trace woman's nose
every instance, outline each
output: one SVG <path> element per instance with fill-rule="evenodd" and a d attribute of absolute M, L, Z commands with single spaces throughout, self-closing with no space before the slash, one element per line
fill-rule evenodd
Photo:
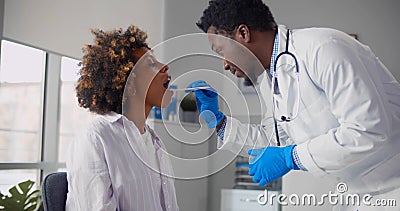
<path fill-rule="evenodd" d="M 223 66 L 224 70 L 229 70 L 230 68 L 230 67 L 226 60 L 223 60 Z"/>
<path fill-rule="evenodd" d="M 168 65 L 162 64 L 161 63 L 162 66 L 160 70 L 160 72 L 165 73 L 169 70 L 169 69 Z"/>

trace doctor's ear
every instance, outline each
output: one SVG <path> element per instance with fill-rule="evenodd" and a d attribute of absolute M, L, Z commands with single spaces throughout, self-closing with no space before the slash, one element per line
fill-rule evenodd
<path fill-rule="evenodd" d="M 242 24 L 240 25 L 239 25 L 236 31 L 235 36 L 236 38 L 241 40 L 245 42 L 249 42 L 250 40 L 250 31 L 248 27 L 246 25 Z"/>

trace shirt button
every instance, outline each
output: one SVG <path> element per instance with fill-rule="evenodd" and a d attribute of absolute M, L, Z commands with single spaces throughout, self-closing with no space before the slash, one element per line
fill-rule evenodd
<path fill-rule="evenodd" d="M 171 207 L 170 205 L 167 206 L 169 210 Z"/>
<path fill-rule="evenodd" d="M 166 185 L 166 182 L 163 182 L 164 185 Z"/>

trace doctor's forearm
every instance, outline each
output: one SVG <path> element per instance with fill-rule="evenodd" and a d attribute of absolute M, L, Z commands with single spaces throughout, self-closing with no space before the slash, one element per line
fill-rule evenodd
<path fill-rule="evenodd" d="M 317 176 L 320 176 L 346 168 L 355 164 L 362 160 L 367 158 L 382 148 L 378 145 L 382 145 L 384 143 L 378 143 L 381 135 L 377 134 L 372 134 L 366 131 L 362 132 L 356 132 L 353 130 L 339 127 L 331 130 L 325 134 L 321 135 L 303 143 L 297 145 L 297 152 L 301 162 L 307 170 Z"/>
<path fill-rule="evenodd" d="M 217 135 L 220 139 L 221 140 L 225 139 L 224 138 L 226 124 L 227 120 L 225 116 L 224 118 L 221 122 L 216 128 L 217 133 L 216 133 Z"/>
<path fill-rule="evenodd" d="M 225 125 L 224 128 L 223 126 L 224 124 L 225 122 L 226 124 L 226 116 L 224 116 L 223 120 L 216 126 L 216 130 L 218 131 L 223 127 L 223 128 L 224 130 Z"/>
<path fill-rule="evenodd" d="M 271 134 L 273 134 L 273 128 L 268 127 L 264 125 L 250 124 L 246 123 L 242 123 L 238 120 L 234 118 L 230 117 L 226 117 L 225 126 L 221 127 L 221 130 L 217 131 L 218 138 L 217 145 L 217 149 L 223 149 L 228 150 L 234 153 L 240 152 L 241 155 L 247 156 L 247 150 L 255 148 L 264 148 L 271 145 L 275 145 L 275 141 L 271 141 Z M 222 137 L 220 134 L 222 128 L 225 128 Z"/>

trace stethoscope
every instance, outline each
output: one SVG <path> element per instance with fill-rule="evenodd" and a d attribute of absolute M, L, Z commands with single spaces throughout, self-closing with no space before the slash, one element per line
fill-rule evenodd
<path fill-rule="evenodd" d="M 289 38 L 290 32 L 291 31 L 287 30 L 287 34 L 286 47 L 285 51 L 278 54 L 274 61 L 273 72 L 271 82 L 271 86 L 272 98 L 273 110 L 272 108 L 274 122 L 275 132 L 277 144 L 277 146 L 280 146 L 280 142 L 279 138 L 277 122 L 289 122 L 297 118 L 299 109 L 300 101 L 300 94 L 299 73 L 299 68 L 297 60 L 294 54 L 293 54 L 288 50 L 289 44 Z M 275 89 L 278 88 L 278 82 L 277 77 L 276 68 L 278 61 L 283 55 L 287 55 L 293 58 L 295 62 L 297 87 L 297 104 L 294 111 L 290 116 L 286 115 L 282 115 L 279 120 L 276 118 L 275 113 L 275 107 L 277 103 L 276 104 L 275 95 L 276 95 L 280 94 L 279 90 Z"/>

